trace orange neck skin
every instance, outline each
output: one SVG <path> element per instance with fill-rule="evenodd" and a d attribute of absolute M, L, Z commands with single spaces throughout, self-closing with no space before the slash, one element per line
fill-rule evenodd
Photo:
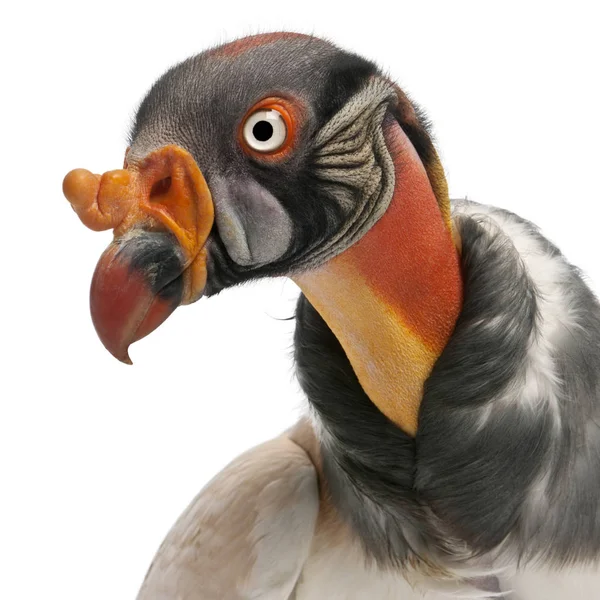
<path fill-rule="evenodd" d="M 452 333 L 462 305 L 462 286 L 458 253 L 453 241 L 450 221 L 444 219 L 423 164 L 411 143 L 396 121 L 385 126 L 385 138 L 395 166 L 395 190 L 387 211 L 358 242 L 316 269 L 293 278 L 339 340 L 365 392 L 382 413 L 409 435 L 416 435 L 424 383 Z M 442 211 L 449 215 L 449 203 L 446 198 Z"/>

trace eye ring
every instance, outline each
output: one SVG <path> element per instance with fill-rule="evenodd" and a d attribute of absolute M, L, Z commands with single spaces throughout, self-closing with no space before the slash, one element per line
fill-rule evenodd
<path fill-rule="evenodd" d="M 285 121 L 280 112 L 272 108 L 258 110 L 251 114 L 244 124 L 243 131 L 244 140 L 249 147 L 256 152 L 269 153 L 279 150 L 286 140 L 287 136 L 287 129 Z"/>
<path fill-rule="evenodd" d="M 253 106 L 245 115 L 240 125 L 238 136 L 240 144 L 245 152 L 261 160 L 278 160 L 288 155 L 293 149 L 297 127 L 296 122 L 297 111 L 292 103 L 282 98 L 270 97 L 262 100 Z"/>

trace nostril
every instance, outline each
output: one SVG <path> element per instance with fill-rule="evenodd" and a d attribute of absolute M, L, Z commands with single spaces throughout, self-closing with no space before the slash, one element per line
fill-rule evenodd
<path fill-rule="evenodd" d="M 169 176 L 158 181 L 154 183 L 151 189 L 150 194 L 150 199 L 152 200 L 158 197 L 162 196 L 168 192 L 171 186 L 172 178 Z"/>

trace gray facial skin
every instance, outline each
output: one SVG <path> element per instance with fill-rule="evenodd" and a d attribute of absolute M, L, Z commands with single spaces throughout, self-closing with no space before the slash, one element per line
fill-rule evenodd
<path fill-rule="evenodd" d="M 131 134 L 129 160 L 139 160 L 149 152 L 166 144 L 176 144 L 190 151 L 208 182 L 215 206 L 215 230 L 209 239 L 208 280 L 206 295 L 257 276 L 289 274 L 328 259 L 362 236 L 385 210 L 390 201 L 394 180 L 392 162 L 383 141 L 382 120 L 398 100 L 391 84 L 380 75 L 373 64 L 315 38 L 300 36 L 255 47 L 232 56 L 217 49 L 200 54 L 171 69 L 154 85 L 141 105 Z M 269 163 L 242 151 L 237 134 L 249 109 L 259 101 L 274 96 L 290 99 L 302 112 L 293 152 L 285 160 Z"/>
<path fill-rule="evenodd" d="M 231 258 L 239 265 L 247 267 L 264 265 L 275 261 L 284 255 L 291 242 L 293 231 L 291 218 L 278 201 L 267 189 L 252 179 L 226 178 L 215 176 L 211 182 L 211 188 L 215 203 L 215 216 L 218 230 Z"/>

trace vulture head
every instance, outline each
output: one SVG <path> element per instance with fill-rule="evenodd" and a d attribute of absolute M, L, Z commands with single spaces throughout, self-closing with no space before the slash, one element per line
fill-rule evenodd
<path fill-rule="evenodd" d="M 83 222 L 93 230 L 114 229 L 115 238 L 99 260 L 91 284 L 91 314 L 102 344 L 118 359 L 129 363 L 128 346 L 156 329 L 176 307 L 252 279 L 269 276 L 289 276 L 295 280 L 341 342 L 363 386 L 385 414 L 409 431 L 414 430 L 422 383 L 452 331 L 461 303 L 460 276 L 444 175 L 422 117 L 406 95 L 371 62 L 312 36 L 281 33 L 252 36 L 203 52 L 170 69 L 152 87 L 139 107 L 132 127 L 124 168 L 98 175 L 82 169 L 71 171 L 64 180 L 64 193 Z M 415 372 L 395 382 L 393 373 L 403 352 Z M 403 415 L 395 414 L 399 385 L 407 402 Z"/>

